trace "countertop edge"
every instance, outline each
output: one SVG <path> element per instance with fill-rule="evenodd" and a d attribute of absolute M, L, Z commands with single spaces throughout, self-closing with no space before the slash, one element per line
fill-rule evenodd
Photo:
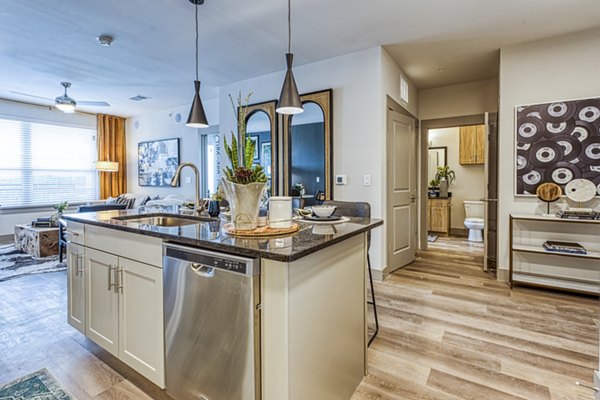
<path fill-rule="evenodd" d="M 291 255 L 287 255 L 269 252 L 264 250 L 250 249 L 240 246 L 184 237 L 178 237 L 164 233 L 142 230 L 124 225 L 114 225 L 100 221 L 93 220 L 79 217 L 75 214 L 63 214 L 62 219 L 75 222 L 131 233 L 154 237 L 162 239 L 170 243 L 187 245 L 212 250 L 223 251 L 224 253 L 237 254 L 250 257 L 257 257 L 286 263 L 293 262 L 331 246 L 358 235 L 383 225 L 384 221 L 380 219 L 371 219 L 369 224 L 320 244 L 312 248 L 305 249 Z"/>

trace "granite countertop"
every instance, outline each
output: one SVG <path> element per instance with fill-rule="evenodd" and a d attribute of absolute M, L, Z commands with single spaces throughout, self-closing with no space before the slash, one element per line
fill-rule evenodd
<path fill-rule="evenodd" d="M 69 214 L 64 214 L 62 219 L 133 233 L 157 237 L 169 242 L 251 257 L 257 257 L 285 262 L 291 262 L 357 235 L 383 225 L 383 220 L 363 218 L 351 218 L 348 222 L 332 225 L 315 224 L 299 221 L 301 228 L 299 232 L 286 236 L 271 238 L 243 238 L 231 236 L 223 232 L 221 228 L 226 222 L 220 219 L 204 218 L 198 218 L 199 224 L 174 227 L 165 227 L 138 223 L 131 221 L 112 218 L 139 215 L 143 218 L 165 214 L 151 213 L 140 214 L 138 211 L 130 210 Z M 169 216 L 178 216 L 186 218 L 195 218 L 183 215 L 171 214 Z"/>

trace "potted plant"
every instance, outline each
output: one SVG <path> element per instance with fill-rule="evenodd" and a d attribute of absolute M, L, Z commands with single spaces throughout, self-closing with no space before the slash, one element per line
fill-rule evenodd
<path fill-rule="evenodd" d="M 262 166 L 258 164 L 253 164 L 253 159 L 255 144 L 246 134 L 246 111 L 251 93 L 242 101 L 241 92 L 237 100 L 238 107 L 236 108 L 233 99 L 230 94 L 231 103 L 238 122 L 238 133 L 240 137 L 240 142 L 231 131 L 231 147 L 224 137 L 224 148 L 231 165 L 224 168 L 224 176 L 222 180 L 222 186 L 231 209 L 231 220 L 236 230 L 249 230 L 256 229 L 261 197 L 265 191 L 268 179 Z"/>
<path fill-rule="evenodd" d="M 305 189 L 303 184 L 301 183 L 297 183 L 292 186 L 291 195 L 294 196 L 304 196 L 305 194 Z"/>
<path fill-rule="evenodd" d="M 51 216 L 51 221 L 52 225 L 56 225 L 58 224 L 58 220 L 62 217 L 63 212 L 68 208 L 68 203 L 69 202 L 66 201 L 53 205 L 53 207 L 57 212 Z"/>
<path fill-rule="evenodd" d="M 435 176 L 435 180 L 439 182 L 440 197 L 444 198 L 448 198 L 448 188 L 450 184 L 452 184 L 455 179 L 455 172 L 447 165 L 445 166 L 438 166 L 437 171 Z"/>

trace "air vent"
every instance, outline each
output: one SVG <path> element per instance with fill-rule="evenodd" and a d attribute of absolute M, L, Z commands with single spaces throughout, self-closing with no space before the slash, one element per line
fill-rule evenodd
<path fill-rule="evenodd" d="M 135 101 L 141 101 L 146 100 L 151 98 L 149 97 L 148 97 L 140 95 L 136 95 L 136 96 L 129 98 L 130 100 Z"/>

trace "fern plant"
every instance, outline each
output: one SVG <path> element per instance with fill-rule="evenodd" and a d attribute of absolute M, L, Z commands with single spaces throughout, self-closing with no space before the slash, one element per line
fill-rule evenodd
<path fill-rule="evenodd" d="M 229 95 L 234 113 L 236 115 L 238 123 L 238 132 L 241 138 L 245 138 L 245 142 L 240 147 L 238 141 L 233 131 L 231 133 L 231 145 L 228 144 L 226 137 L 224 139 L 224 148 L 231 165 L 230 167 L 225 167 L 223 171 L 227 180 L 238 184 L 261 183 L 267 182 L 268 179 L 262 166 L 258 164 L 253 164 L 254 155 L 256 143 L 246 136 L 246 118 L 247 108 L 252 92 L 243 100 L 240 92 L 237 99 L 237 108 L 235 105 L 232 96 Z"/>

